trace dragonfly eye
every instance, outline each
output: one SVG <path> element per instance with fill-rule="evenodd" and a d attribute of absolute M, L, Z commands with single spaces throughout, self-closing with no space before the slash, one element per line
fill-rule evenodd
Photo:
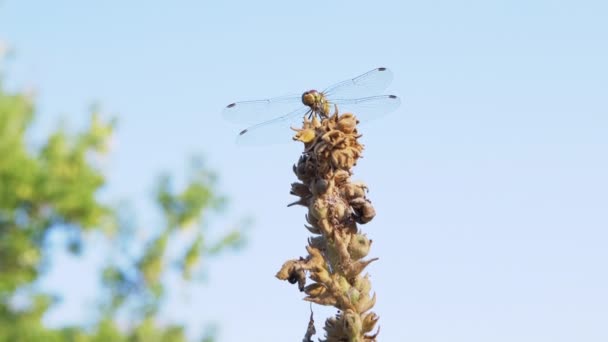
<path fill-rule="evenodd" d="M 303 93 L 302 97 L 302 101 L 305 105 L 310 107 L 314 105 L 316 101 L 316 97 L 315 95 L 317 92 L 313 90 L 311 90 L 304 93 Z"/>

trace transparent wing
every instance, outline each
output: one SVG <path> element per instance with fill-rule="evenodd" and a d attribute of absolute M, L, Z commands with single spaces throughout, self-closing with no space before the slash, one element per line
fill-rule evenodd
<path fill-rule="evenodd" d="M 292 138 L 295 133 L 290 127 L 299 127 L 305 114 L 310 110 L 308 107 L 302 107 L 283 116 L 264 122 L 252 126 L 242 131 L 237 138 L 237 144 L 242 145 L 262 145 L 288 143 L 288 142 L 292 141 Z"/>
<path fill-rule="evenodd" d="M 349 112 L 354 114 L 358 118 L 361 123 L 364 123 L 381 117 L 397 109 L 401 105 L 401 100 L 395 95 L 380 95 L 382 96 L 377 96 L 354 99 L 338 99 L 331 102 L 337 105 L 338 109 L 341 114 Z"/>
<path fill-rule="evenodd" d="M 288 95 L 269 99 L 250 101 L 245 101 L 233 103 L 225 107 L 222 113 L 223 117 L 228 121 L 235 123 L 239 123 L 247 125 L 251 125 L 282 116 L 293 111 L 298 108 L 304 106 L 301 101 L 301 95 Z"/>
<path fill-rule="evenodd" d="M 386 89 L 393 79 L 393 74 L 389 69 L 380 67 L 372 70 L 354 78 L 336 84 L 323 91 L 323 94 L 329 99 L 336 99 L 340 98 L 344 99 L 349 98 L 357 98 L 381 94 Z"/>

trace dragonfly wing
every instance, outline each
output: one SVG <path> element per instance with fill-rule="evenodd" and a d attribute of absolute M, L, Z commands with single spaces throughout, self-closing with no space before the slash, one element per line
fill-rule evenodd
<path fill-rule="evenodd" d="M 388 68 L 377 68 L 356 77 L 336 84 L 323 91 L 323 93 L 328 99 L 349 98 L 358 98 L 372 95 L 381 94 L 386 89 L 393 79 L 393 74 Z"/>
<path fill-rule="evenodd" d="M 225 107 L 222 114 L 224 118 L 228 121 L 247 125 L 251 125 L 278 117 L 291 112 L 295 109 L 303 106 L 301 99 L 301 95 L 288 95 L 285 96 L 262 100 L 236 102 Z"/>
<path fill-rule="evenodd" d="M 362 123 L 370 121 L 383 116 L 395 110 L 399 107 L 401 100 L 395 95 L 383 95 L 379 96 L 375 96 L 356 99 L 338 99 L 331 102 L 337 105 L 340 113 L 345 113 L 349 112 L 354 114 Z"/>
<path fill-rule="evenodd" d="M 283 116 L 264 122 L 252 126 L 242 131 L 237 138 L 237 143 L 240 145 L 259 145 L 280 144 L 292 141 L 292 138 L 295 133 L 290 127 L 299 127 L 304 115 L 310 110 L 308 107 L 302 107 Z"/>

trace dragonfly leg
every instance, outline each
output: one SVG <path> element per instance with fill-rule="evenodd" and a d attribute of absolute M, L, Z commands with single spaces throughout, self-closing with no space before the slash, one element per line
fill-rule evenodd
<path fill-rule="evenodd" d="M 311 109 L 304 115 L 307 115 L 309 120 L 311 120 L 315 114 L 315 111 L 312 109 Z"/>

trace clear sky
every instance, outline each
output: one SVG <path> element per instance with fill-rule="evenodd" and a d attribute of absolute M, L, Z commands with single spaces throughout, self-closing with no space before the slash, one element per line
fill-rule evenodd
<path fill-rule="evenodd" d="M 35 86 L 38 92 L 39 114 L 33 140 L 56 126 L 61 116 L 77 127 L 85 122 L 87 107 L 94 101 L 119 118 L 116 145 L 104 168 L 110 181 L 102 196 L 111 200 L 130 198 L 139 210 L 138 219 L 144 232 L 155 225 L 149 202 L 154 176 L 165 169 L 183 176 L 188 155 L 202 152 L 208 165 L 221 173 L 221 190 L 231 198 L 230 217 L 216 220 L 209 229 L 217 231 L 246 214 L 256 218 L 245 251 L 208 262 L 206 285 L 189 289 L 175 283 L 180 294 L 163 313 L 167 320 L 187 321 L 193 335 L 212 319 L 219 323 L 221 341 L 296 341 L 302 339 L 310 310 L 295 288 L 273 278 L 283 260 L 305 254 L 304 209 L 284 207 L 290 201 L 291 165 L 296 161 L 301 147 L 297 144 L 245 149 L 234 144 L 235 134 L 242 128 L 223 121 L 219 113 L 227 103 L 321 88 L 379 66 L 391 67 L 396 77 L 388 92 L 403 97 L 399 111 L 361 128 L 367 148 L 354 177 L 367 182 L 378 216 L 363 228 L 374 241 L 372 255 L 381 257 L 369 270 L 378 299 L 375 311 L 381 316 L 381 341 L 454 342 L 608 341 L 608 247 L 608 3 L 604 1 L 437 1 L 152 1 L 45 1 L 5 0 L 0 3 L 0 38 L 14 46 L 16 57 L 9 65 L 11 87 Z M 82 272 L 95 260 L 94 249 L 79 264 L 59 257 L 45 286 L 69 294 L 46 321 L 54 325 L 73 320 L 87 321 L 86 303 L 95 297 L 94 281 Z M 315 309 L 318 332 L 329 310 Z"/>

